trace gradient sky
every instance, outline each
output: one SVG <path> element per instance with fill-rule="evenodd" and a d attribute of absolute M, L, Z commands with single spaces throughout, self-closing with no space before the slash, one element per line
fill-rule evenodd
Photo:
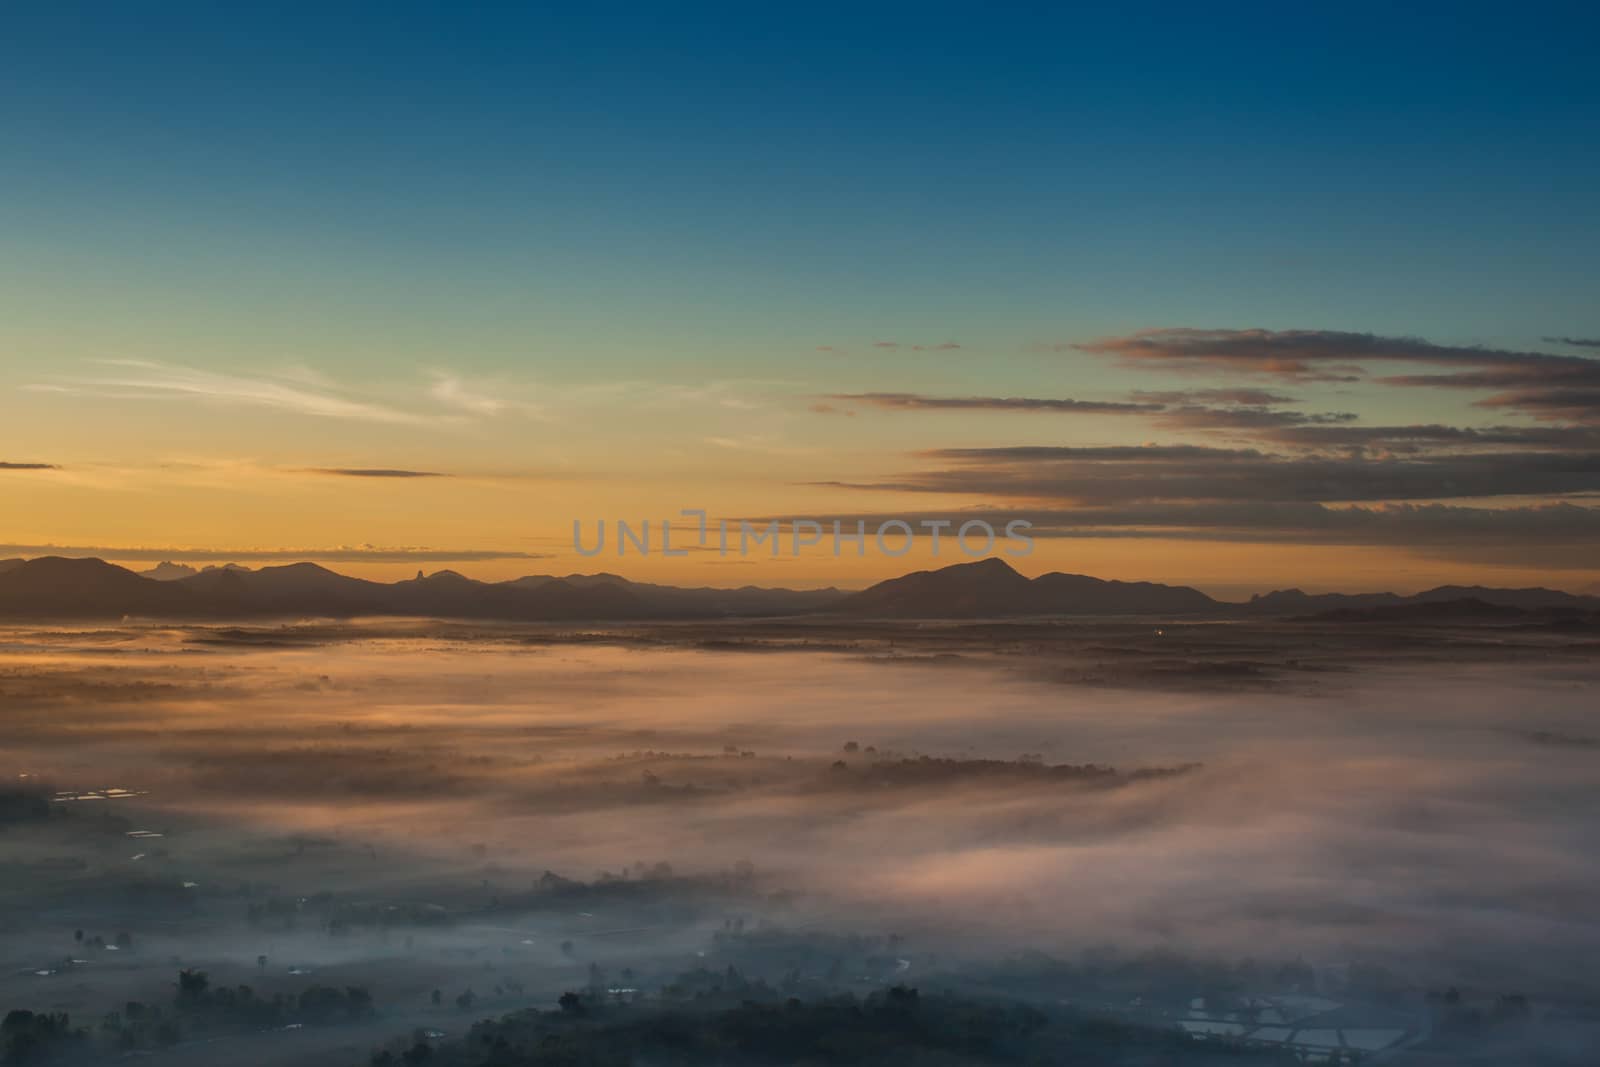
<path fill-rule="evenodd" d="M 598 568 L 570 551 L 572 519 L 659 518 L 693 506 L 724 516 L 1040 515 L 1047 536 L 1022 568 L 1189 582 L 1223 594 L 1275 586 L 1412 589 L 1448 581 L 1588 587 L 1599 581 L 1600 492 L 1600 96 L 1592 5 L 1108 7 L 607 6 L 577 11 L 422 4 L 57 4 L 7 4 L 0 22 L 0 555 L 82 552 L 119 560 L 311 557 L 379 577 L 447 566 L 481 577 Z M 930 561 L 836 558 L 826 549 L 793 560 L 606 560 L 606 570 L 694 584 L 859 584 Z M 1154 444 L 1166 451 L 1027 454 L 1018 447 L 1125 449 Z"/>

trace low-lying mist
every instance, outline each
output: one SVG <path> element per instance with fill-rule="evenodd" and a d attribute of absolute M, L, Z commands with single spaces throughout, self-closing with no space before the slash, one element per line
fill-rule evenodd
<path fill-rule="evenodd" d="M 1594 997 L 1600 878 L 1600 750 L 1592 721 L 1597 675 L 1583 663 L 1486 664 L 1447 655 L 1435 663 L 1370 663 L 1309 686 L 1188 690 L 1071 684 L 1038 657 L 951 664 L 939 657 L 809 650 L 715 651 L 645 642 L 302 627 L 254 633 L 132 628 L 90 632 L 10 632 L 0 659 L 7 777 L 48 800 L 50 817 L 30 820 L 14 800 L 0 873 L 9 966 L 19 974 L 51 952 L 52 924 L 128 926 L 167 957 L 248 968 L 260 953 L 317 967 L 357 965 L 407 949 L 476 954 L 485 927 L 520 952 L 570 955 L 573 923 L 599 922 L 587 959 L 619 961 L 644 940 L 683 960 L 729 913 L 814 931 L 893 931 L 948 968 L 1040 951 L 1065 958 L 1087 950 L 1304 961 L 1314 968 L 1380 965 L 1422 986 L 1461 983 Z M 656 885 L 646 919 L 594 919 L 580 899 L 559 923 L 516 914 L 532 893 L 567 883 Z M 302 908 L 321 894 L 342 902 L 312 926 L 214 923 L 201 935 L 184 924 L 222 899 L 249 900 L 252 924 L 286 898 Z M 382 936 L 324 937 L 331 922 L 361 928 L 365 908 Z"/>

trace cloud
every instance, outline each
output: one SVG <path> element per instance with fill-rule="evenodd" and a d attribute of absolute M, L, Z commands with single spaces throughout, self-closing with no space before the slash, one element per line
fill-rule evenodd
<path fill-rule="evenodd" d="M 1255 449 L 1226 449 L 1200 445 L 1082 446 L 1012 446 L 977 448 L 947 448 L 924 451 L 921 455 L 932 458 L 978 461 L 1013 461 L 1022 462 L 1070 460 L 1091 462 L 1152 463 L 1174 460 L 1198 460 L 1207 462 L 1269 459 L 1267 455 Z"/>
<path fill-rule="evenodd" d="M 873 343 L 873 347 L 887 349 L 896 349 L 902 346 L 897 342 L 878 341 Z"/>
<path fill-rule="evenodd" d="M 1214 501 L 1371 502 L 1557 495 L 1600 492 L 1600 453 L 1506 451 L 1394 457 L 1300 455 L 1284 456 L 1252 449 L 1224 449 L 1187 445 L 1088 448 L 1041 446 L 945 449 L 922 453 L 923 458 L 944 461 L 954 465 L 915 472 L 877 483 L 832 483 L 840 487 L 981 496 L 1014 501 L 1058 502 L 1088 506 L 1157 501 L 1191 503 Z"/>
<path fill-rule="evenodd" d="M 434 384 L 429 391 L 431 396 L 442 405 L 458 409 L 475 415 L 492 416 L 502 413 L 510 406 L 505 399 L 469 386 L 456 376 L 447 374 L 436 374 Z"/>
<path fill-rule="evenodd" d="M 1109 527 L 1193 538 L 1258 539 L 1299 542 L 1394 545 L 1455 545 L 1581 543 L 1600 537 L 1600 507 L 1560 503 L 1502 507 L 1481 507 L 1436 503 L 1389 503 L 1335 507 L 1319 503 L 1279 503 L 1168 505 L 1047 513 L 1034 518 L 1037 536 L 1050 536 L 1052 532 L 1104 531 Z"/>
<path fill-rule="evenodd" d="M 301 561 L 395 563 L 424 562 L 475 562 L 514 559 L 550 559 L 549 554 L 502 550 L 454 549 L 427 547 L 391 547 L 367 545 L 326 548 L 232 548 L 85 546 L 45 544 L 0 544 L 0 554 L 29 557 L 48 556 L 88 557 L 127 561 L 250 562 Z"/>
<path fill-rule="evenodd" d="M 94 361 L 109 370 L 104 374 L 61 382 L 23 387 L 37 391 L 141 400 L 187 400 L 227 406 L 243 406 L 316 417 L 402 424 L 423 424 L 439 420 L 437 416 L 422 415 L 352 397 L 337 389 L 305 380 L 306 375 L 282 376 L 228 374 L 144 360 L 109 359 Z"/>
<path fill-rule="evenodd" d="M 1366 376 L 1366 362 L 1416 363 L 1473 369 L 1466 373 L 1380 379 L 1391 384 L 1422 384 L 1473 388 L 1552 385 L 1555 381 L 1600 383 L 1600 362 L 1582 357 L 1471 346 L 1438 345 L 1419 338 L 1385 336 L 1347 331 L 1173 328 L 1144 330 L 1072 345 L 1077 351 L 1118 356 L 1127 363 L 1178 369 L 1209 369 L 1266 374 L 1299 381 L 1354 381 Z"/>
<path fill-rule="evenodd" d="M 822 400 L 858 403 L 886 409 L 959 410 L 983 410 L 1025 412 L 1124 413 L 1153 413 L 1163 410 L 1160 404 L 1088 401 L 1065 398 L 994 397 L 974 396 L 954 397 L 892 392 L 870 392 L 866 393 L 828 395 Z"/>
<path fill-rule="evenodd" d="M 1414 452 L 1443 445 L 1455 447 L 1511 446 L 1553 450 L 1576 449 L 1600 450 L 1600 427 L 1564 426 L 1494 426 L 1473 428 L 1434 424 L 1411 425 L 1343 426 L 1314 425 L 1285 427 L 1270 433 L 1271 439 L 1284 444 L 1312 449 L 1365 449 L 1398 452 Z"/>
<path fill-rule="evenodd" d="M 0 470 L 27 471 L 50 470 L 57 470 L 61 469 L 58 465 L 46 463 L 0 462 Z"/>
<path fill-rule="evenodd" d="M 790 445 L 771 435 L 747 435 L 745 436 L 708 436 L 703 438 L 703 443 L 721 449 L 732 451 L 763 453 L 777 455 L 802 455 L 816 452 L 814 447 Z"/>
<path fill-rule="evenodd" d="M 1435 446 L 1479 447 L 1494 444 L 1554 448 L 1600 448 L 1600 439 L 1583 427 L 1520 428 L 1503 426 L 1477 429 L 1443 426 L 1359 427 L 1356 412 L 1310 412 L 1280 408 L 1296 398 L 1267 389 L 1220 387 L 1172 390 L 1135 390 L 1123 401 L 1094 401 L 1063 398 L 969 396 L 938 396 L 908 392 L 829 393 L 810 409 L 819 413 L 839 413 L 829 401 L 867 405 L 886 410 L 924 410 L 1067 413 L 1132 415 L 1150 418 L 1154 425 L 1173 429 L 1233 431 L 1232 436 L 1290 447 L 1312 449 L 1366 449 L 1416 453 Z M 1487 397 L 1478 406 L 1519 409 L 1545 421 L 1591 422 L 1600 417 L 1600 389 L 1584 390 L 1565 387 L 1551 390 L 1530 390 Z M 1454 382 L 1460 375 L 1441 376 Z"/>
<path fill-rule="evenodd" d="M 1295 397 L 1262 389 L 1240 388 L 1210 388 L 1179 390 L 1157 391 L 1138 390 L 1131 393 L 1131 398 L 1137 402 L 1179 406 L 1202 405 L 1231 405 L 1251 407 L 1265 407 L 1297 402 Z"/>
<path fill-rule="evenodd" d="M 437 472 L 379 468 L 303 468 L 300 473 L 362 478 L 395 479 L 438 478 L 453 476 Z"/>
<path fill-rule="evenodd" d="M 1547 420 L 1600 421 L 1600 358 L 1473 346 L 1440 345 L 1421 339 L 1342 331 L 1172 328 L 1147 330 L 1071 345 L 1075 350 L 1119 357 L 1128 364 L 1179 370 L 1213 370 L 1274 376 L 1298 382 L 1353 381 L 1369 377 L 1368 363 L 1419 364 L 1447 369 L 1430 373 L 1393 374 L 1374 379 L 1387 386 L 1495 390 L 1498 394 L 1476 402 L 1481 406 L 1519 410 Z M 1561 343 L 1585 341 L 1568 338 Z"/>
<path fill-rule="evenodd" d="M 561 400 L 564 392 L 574 391 L 523 381 L 516 381 L 498 378 L 470 379 L 451 371 L 435 370 L 430 372 L 434 383 L 428 388 L 428 396 L 439 405 L 471 417 L 490 418 L 506 415 L 516 415 L 540 419 L 552 418 L 551 406 Z M 527 398 L 533 395 L 538 396 L 545 404 Z"/>
<path fill-rule="evenodd" d="M 923 520 L 982 519 L 998 530 L 1018 517 L 1030 521 L 1029 535 L 1036 538 L 1152 539 L 1247 543 L 1380 546 L 1416 550 L 1457 559 L 1526 563 L 1528 551 L 1538 548 L 1540 566 L 1594 570 L 1592 546 L 1600 537 L 1600 507 L 1563 502 L 1499 507 L 1433 503 L 1384 503 L 1335 506 L 1314 501 L 1141 502 L 1064 508 L 1047 506 L 982 507 L 962 510 L 870 512 L 809 516 L 827 528 L 837 519 L 848 530 L 863 521 L 869 531 L 891 518 L 919 527 Z M 750 518 L 750 522 L 769 523 L 773 515 Z M 786 525 L 807 516 L 780 518 Z M 1553 555 L 1546 549 L 1571 551 Z"/>
<path fill-rule="evenodd" d="M 1566 388 L 1546 390 L 1518 390 L 1489 397 L 1477 402 L 1481 407 L 1514 409 L 1542 420 L 1567 421 L 1585 423 L 1600 422 L 1600 386 L 1590 388 Z"/>
<path fill-rule="evenodd" d="M 1541 339 L 1547 343 L 1568 345 L 1577 347 L 1600 348 L 1600 338 L 1556 337 L 1545 337 Z"/>
<path fill-rule="evenodd" d="M 1267 430 L 1282 427 L 1349 423 L 1358 419 L 1357 414 L 1345 412 L 1309 413 L 1261 407 L 1235 407 L 1181 406 L 1167 409 L 1156 416 L 1157 421 L 1163 425 L 1195 429 Z"/>
<path fill-rule="evenodd" d="M 1163 425 L 1195 429 L 1266 429 L 1275 427 L 1350 422 L 1358 417 L 1352 413 L 1311 413 L 1282 410 L 1266 406 L 1291 399 L 1269 391 L 1214 389 L 1154 393 L 1136 392 L 1127 401 L 1100 401 L 1063 398 L 969 396 L 938 396 L 905 392 L 870 392 L 826 395 L 822 400 L 863 404 L 887 410 L 928 410 L 1131 415 L 1151 416 Z M 1209 399 L 1234 406 L 1217 407 L 1191 401 Z"/>

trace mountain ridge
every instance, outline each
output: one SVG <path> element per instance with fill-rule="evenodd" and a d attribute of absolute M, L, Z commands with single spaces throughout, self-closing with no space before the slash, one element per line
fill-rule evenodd
<path fill-rule="evenodd" d="M 1379 609 L 1472 602 L 1523 610 L 1600 611 L 1600 597 L 1541 588 L 1500 589 L 1478 586 L 1441 586 L 1408 596 L 1390 592 L 1309 594 L 1294 588 L 1257 594 L 1244 602 L 1220 601 L 1191 586 L 1112 580 L 1053 571 L 1028 579 L 999 557 L 907 573 L 860 590 L 684 587 L 635 582 L 615 574 L 530 575 L 501 582 L 483 582 L 446 569 L 390 583 L 347 576 L 309 561 L 253 569 L 232 564 L 200 570 L 164 563 L 144 575 L 95 558 L 44 557 L 0 561 L 0 617 L 15 619 L 147 617 L 203 619 L 260 616 L 411 616 L 516 621 L 649 620 L 828 615 L 855 618 L 973 618 L 1053 615 L 1270 616 L 1301 619 L 1317 615 L 1356 619 Z"/>

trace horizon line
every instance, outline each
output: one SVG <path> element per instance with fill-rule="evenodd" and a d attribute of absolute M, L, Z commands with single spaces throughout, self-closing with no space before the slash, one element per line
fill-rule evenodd
<path fill-rule="evenodd" d="M 682 585 L 638 580 L 612 570 L 572 571 L 565 574 L 532 573 L 495 581 L 473 578 L 447 567 L 428 573 L 419 567 L 415 578 L 399 578 L 388 581 L 354 576 L 324 565 L 325 557 L 285 558 L 283 562 L 248 568 L 234 561 L 194 567 L 180 559 L 162 558 L 144 572 L 125 565 L 128 559 L 84 554 L 68 555 L 57 553 L 0 558 L 0 563 L 30 563 L 48 559 L 98 562 L 157 583 L 164 580 L 149 577 L 149 572 L 166 565 L 192 570 L 197 575 L 212 570 L 239 569 L 254 573 L 308 565 L 343 578 L 387 586 L 452 574 L 474 584 L 487 586 L 508 585 L 530 578 L 570 579 L 608 577 L 632 584 L 685 590 L 698 589 L 753 589 L 801 593 L 835 592 L 851 594 L 914 575 L 996 563 L 1030 582 L 1051 575 L 1086 578 L 1110 584 L 1133 585 L 1155 585 L 1176 589 L 1190 589 L 1201 593 L 1221 606 L 1247 605 L 1259 597 L 1293 592 L 1311 596 L 1339 595 L 1348 596 L 1396 595 L 1404 598 L 1443 589 L 1523 591 L 1539 590 L 1583 598 L 1600 599 L 1600 594 L 1548 586 L 1487 586 L 1480 584 L 1443 583 L 1406 593 L 1393 589 L 1342 589 L 1311 593 L 1298 586 L 1283 586 L 1257 591 L 1245 600 L 1229 600 L 1214 596 L 1192 584 L 1104 578 L 1094 575 L 1051 569 L 1029 576 L 999 555 L 900 572 L 859 587 L 832 585 L 805 587 L 744 583 L 740 585 Z M 530 556 L 498 558 L 553 558 Z"/>

